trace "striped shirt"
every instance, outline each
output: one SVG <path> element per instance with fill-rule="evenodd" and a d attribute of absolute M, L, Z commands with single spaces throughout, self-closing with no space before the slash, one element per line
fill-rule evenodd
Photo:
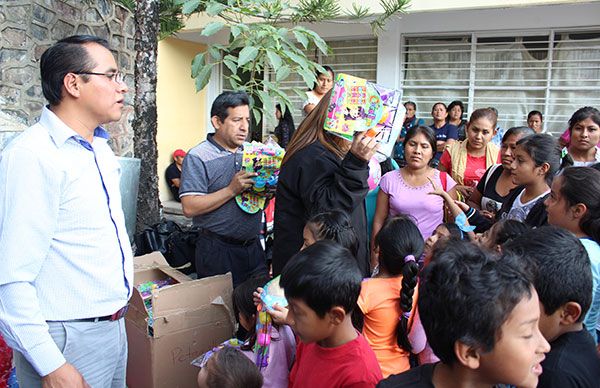
<path fill-rule="evenodd" d="M 107 143 L 108 133 L 100 127 L 96 128 L 92 144 L 85 141 L 48 109 L 44 108 L 39 122 L 28 129 L 10 143 L 0 156 L 0 259 L 2 266 L 0 273 L 0 330 L 11 347 L 21 352 L 42 377 L 64 364 L 65 359 L 49 334 L 46 321 L 58 321 L 111 315 L 125 305 L 130 297 L 133 278 L 132 253 L 125 227 L 119 188 L 120 168 L 117 160 Z"/>
<path fill-rule="evenodd" d="M 213 193 L 228 186 L 235 174 L 241 170 L 243 151 L 242 147 L 233 153 L 225 149 L 214 140 L 213 134 L 209 134 L 206 141 L 202 142 L 188 152 L 183 162 L 181 180 L 179 191 L 180 198 L 189 195 L 199 196 Z M 250 214 L 243 211 L 237 204 L 234 197 L 216 209 L 193 218 L 193 224 L 221 235 L 241 240 L 248 240 L 258 236 L 261 228 L 261 212 Z"/>

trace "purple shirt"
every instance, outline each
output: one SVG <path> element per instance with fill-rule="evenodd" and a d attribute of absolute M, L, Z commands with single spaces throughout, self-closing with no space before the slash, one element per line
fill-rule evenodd
<path fill-rule="evenodd" d="M 271 335 L 272 338 L 269 349 L 269 355 L 267 367 L 261 370 L 264 379 L 263 388 L 288 388 L 288 379 L 290 370 L 295 359 L 296 345 L 294 334 L 289 326 L 280 326 L 279 329 L 273 328 Z M 251 351 L 242 351 L 251 361 L 256 362 L 256 354 Z"/>
<path fill-rule="evenodd" d="M 436 227 L 443 222 L 444 210 L 444 202 L 442 198 L 436 195 L 427 194 L 433 190 L 432 186 L 429 182 L 422 186 L 418 187 L 409 186 L 404 180 L 399 170 L 394 170 L 389 172 L 383 176 L 380 182 L 380 187 L 389 197 L 389 216 L 396 216 L 402 214 L 411 216 L 415 221 L 424 239 L 432 235 Z M 446 173 L 446 191 L 450 191 L 457 183 Z M 443 186 L 440 177 L 440 171 L 434 170 L 433 181 L 439 186 Z"/>

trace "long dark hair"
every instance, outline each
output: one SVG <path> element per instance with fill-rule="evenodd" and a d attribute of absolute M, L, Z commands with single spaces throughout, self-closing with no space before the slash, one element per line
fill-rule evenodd
<path fill-rule="evenodd" d="M 295 127 L 293 117 L 290 109 L 286 109 L 284 114 L 282 110 L 281 104 L 276 104 L 276 108 L 281 114 L 281 118 L 278 124 L 275 128 L 274 132 L 277 134 L 279 130 L 288 130 L 288 145 L 295 131 Z M 280 143 L 283 140 L 279 139 Z"/>
<path fill-rule="evenodd" d="M 409 352 L 412 348 L 408 336 L 408 316 L 413 313 L 413 296 L 416 285 L 419 268 L 416 260 L 422 255 L 424 247 L 423 237 L 414 222 L 408 216 L 399 216 L 388 220 L 375 238 L 375 243 L 379 250 L 379 256 L 380 266 L 391 275 L 396 276 L 402 275 L 402 285 L 400 293 L 400 305 L 402 313 L 397 326 L 396 333 L 398 346 Z"/>
<path fill-rule="evenodd" d="M 276 104 L 276 109 L 280 111 L 282 114 L 281 120 L 280 118 L 279 122 L 281 126 L 282 121 L 286 123 L 291 132 L 295 129 L 295 127 L 292 114 L 290 109 L 286 109 L 285 113 L 283 113 L 282 109 L 281 104 Z"/>

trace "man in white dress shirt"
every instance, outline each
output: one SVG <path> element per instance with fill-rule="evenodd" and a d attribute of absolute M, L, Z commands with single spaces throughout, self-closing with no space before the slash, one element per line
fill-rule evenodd
<path fill-rule="evenodd" d="M 14 139 L 0 155 L 0 325 L 0 331 L 14 351 L 19 383 L 24 387 L 125 387 L 127 344 L 123 317 L 133 286 L 132 250 L 126 232 L 119 188 L 120 171 L 117 159 L 107 144 L 108 133 L 99 125 L 118 120 L 121 116 L 127 87 L 105 40 L 91 36 L 73 36 L 57 42 L 42 55 L 40 64 L 43 93 L 50 104 L 43 109 L 39 122 Z"/>

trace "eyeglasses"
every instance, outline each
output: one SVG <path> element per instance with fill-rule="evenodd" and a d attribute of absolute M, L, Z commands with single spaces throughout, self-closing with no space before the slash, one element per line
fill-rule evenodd
<path fill-rule="evenodd" d="M 120 84 L 124 83 L 124 74 L 118 71 L 114 71 L 116 72 L 103 73 L 93 72 L 78 72 L 73 74 L 84 75 L 100 75 L 104 76 L 117 83 Z"/>

